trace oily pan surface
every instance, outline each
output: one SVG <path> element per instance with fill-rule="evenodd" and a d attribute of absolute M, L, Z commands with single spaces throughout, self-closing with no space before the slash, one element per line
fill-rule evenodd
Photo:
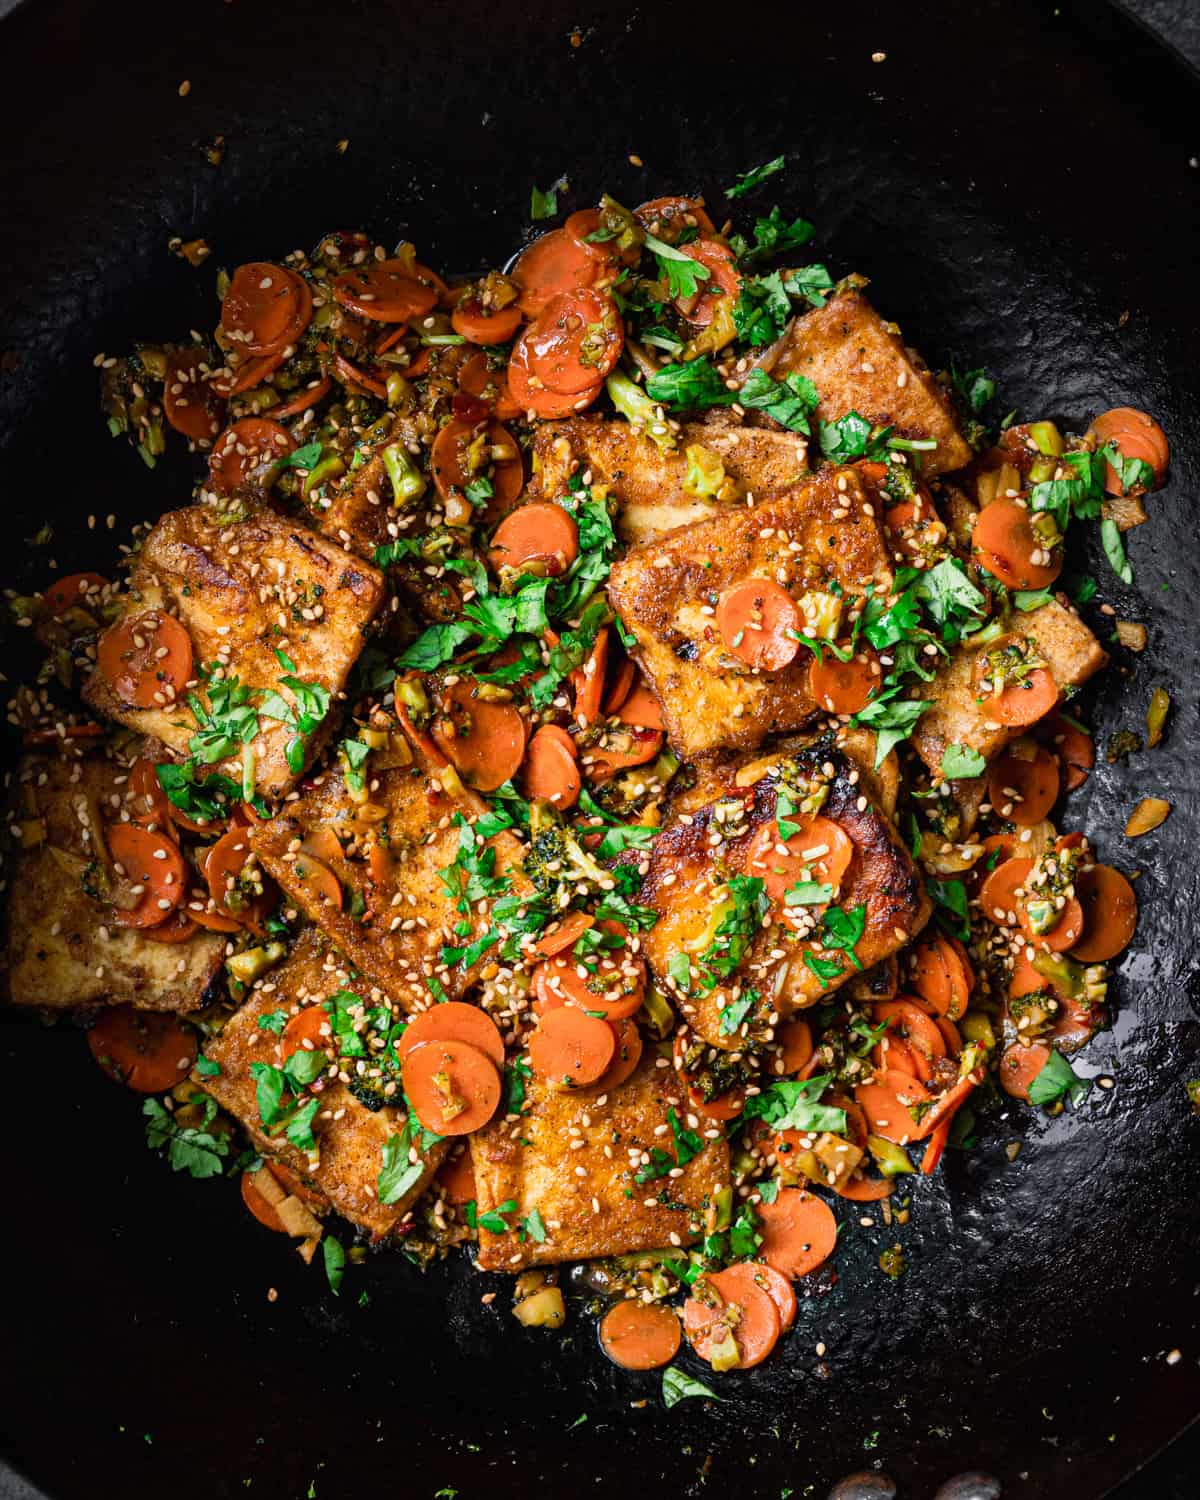
<path fill-rule="evenodd" d="M 7 1244 L 14 1271 L 3 1394 L 6 1454 L 55 1495 L 94 1495 L 97 1466 L 121 1474 L 124 1493 L 239 1494 L 366 1493 L 368 1485 L 506 1495 L 575 1482 L 614 1496 L 636 1481 L 685 1495 L 733 1481 L 769 1496 L 879 1462 L 918 1495 L 962 1467 L 992 1468 L 1019 1494 L 1099 1494 L 1188 1420 L 1200 1402 L 1194 1359 L 1168 1368 L 1163 1352 L 1196 1345 L 1197 1127 L 1181 1086 L 1200 1069 L 1200 973 L 1191 952 L 1195 905 L 1196 499 L 1200 471 L 1193 273 L 1200 246 L 1183 121 L 1200 101 L 1196 83 L 1117 22 L 1043 19 L 1032 5 L 928 6 L 899 20 L 870 7 L 834 24 L 766 6 L 748 31 L 717 6 L 660 4 L 643 16 L 539 2 L 500 28 L 494 10 L 468 3 L 437 15 L 379 4 L 339 19 L 312 3 L 192 7 L 169 38 L 148 0 L 123 10 L 66 1 L 28 7 L 9 27 L 8 158 L 0 349 L 15 351 L 0 380 L 0 477 L 10 520 L 9 586 L 41 584 L 47 554 L 21 544 L 49 517 L 60 570 L 110 563 L 102 517 L 118 515 L 116 533 L 185 499 L 189 462 L 177 451 L 151 475 L 123 444 L 110 443 L 96 407 L 92 354 L 212 322 L 214 267 L 292 249 L 337 226 L 412 235 L 429 263 L 455 268 L 498 259 L 526 232 L 529 187 L 569 174 L 570 204 L 717 187 L 783 150 L 791 166 L 750 202 L 804 213 L 818 225 L 813 258 L 873 275 L 872 298 L 937 367 L 953 357 L 997 374 L 1002 406 L 1071 420 L 1126 402 L 1153 411 L 1172 439 L 1172 479 L 1129 544 L 1136 584 L 1120 586 L 1098 553 L 1085 561 L 1120 616 L 1148 623 L 1151 646 L 1141 658 L 1120 650 L 1095 690 L 1097 739 L 1139 723 L 1152 684 L 1164 683 L 1177 704 L 1166 746 L 1114 768 L 1102 762 L 1072 809 L 1103 859 L 1142 870 L 1140 932 L 1116 973 L 1117 1021 L 1075 1063 L 1118 1082 L 1056 1122 L 1013 1108 L 916 1190 L 912 1223 L 900 1233 L 849 1225 L 836 1263 L 801 1301 L 798 1332 L 770 1365 L 719 1387 L 726 1401 L 662 1409 L 659 1380 L 609 1368 L 582 1314 L 559 1336 L 520 1329 L 508 1313 L 509 1285 L 454 1258 L 423 1278 L 394 1254 L 348 1270 L 340 1301 L 245 1215 L 233 1189 L 177 1179 L 142 1146 L 139 1107 L 95 1070 L 81 1038 L 5 1016 L 1 1034 L 11 1101 L 4 1149 L 10 1201 L 31 1211 Z M 1166 827 L 1135 845 L 1119 834 L 1131 806 L 1150 791 L 1176 804 Z M 198 273 L 166 253 L 168 236 L 205 234 L 215 253 Z M 877 1269 L 877 1254 L 899 1239 L 911 1268 L 895 1285 Z M 200 149 L 220 133 L 228 151 L 215 170 Z M 8 642 L 5 673 L 20 676 L 20 642 Z M 59 107 L 47 114 L 43 89 L 53 74 Z"/>

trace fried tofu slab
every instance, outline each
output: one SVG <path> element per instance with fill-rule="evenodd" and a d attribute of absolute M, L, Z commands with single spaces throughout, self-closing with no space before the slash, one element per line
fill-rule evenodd
<path fill-rule="evenodd" d="M 784 496 L 732 510 L 634 549 L 611 569 L 609 597 L 637 641 L 637 656 L 660 701 L 671 746 L 684 758 L 727 747 L 752 748 L 770 734 L 800 728 L 818 709 L 809 689 L 810 653 L 802 648 L 789 666 L 772 674 L 751 668 L 725 646 L 714 615 L 723 591 L 735 583 L 764 577 L 778 583 L 804 607 L 804 594 L 821 596 L 823 604 L 838 611 L 848 597 L 889 590 L 893 576 L 886 542 L 867 492 L 855 470 L 830 468 Z"/>
<path fill-rule="evenodd" d="M 729 760 L 709 783 L 713 796 L 700 807 L 690 798 L 684 811 L 673 809 L 654 843 L 639 900 L 659 913 L 659 921 L 643 936 L 644 951 L 656 975 L 671 993 L 688 1024 L 710 1045 L 736 1050 L 747 1040 L 766 1040 L 773 1014 L 782 1017 L 807 1007 L 885 961 L 924 929 L 932 908 L 920 874 L 889 818 L 868 795 L 869 784 L 854 760 L 829 735 L 798 749 L 750 761 Z M 744 918 L 745 952 L 730 974 L 708 966 L 704 954 L 720 951 L 718 927 L 739 917 L 730 882 L 734 875 L 762 879 L 763 869 L 751 867 L 749 852 L 761 827 L 776 822 L 780 787 L 786 787 L 793 807 L 817 805 L 821 817 L 837 824 L 853 844 L 851 860 L 836 895 L 836 905 L 852 919 L 856 912 L 862 923 L 852 959 L 846 951 L 826 946 L 818 919 L 827 907 L 768 904 L 765 920 Z M 759 997 L 739 1024 L 723 1030 L 723 1011 L 752 989 Z M 686 987 L 671 974 L 671 960 L 681 953 L 688 956 L 690 973 Z M 802 826 L 803 815 L 796 811 L 787 817 Z"/>
<path fill-rule="evenodd" d="M 227 525 L 207 506 L 195 506 L 165 514 L 146 536 L 131 570 L 124 614 L 133 617 L 149 609 L 164 609 L 178 616 L 191 638 L 197 680 L 195 694 L 206 706 L 210 700 L 198 674 L 217 663 L 242 686 L 277 692 L 294 711 L 296 694 L 281 681 L 287 676 L 324 689 L 335 702 L 364 644 L 364 634 L 385 594 L 382 574 L 335 543 L 267 509 Z M 276 718 L 260 712 L 259 731 L 250 742 L 257 791 L 275 799 L 288 793 L 324 747 L 336 716 L 332 709 L 323 722 L 302 740 L 302 769 L 289 767 L 286 750 L 297 729 Z M 186 702 L 138 709 L 122 701 L 98 669 L 84 688 L 84 698 L 99 712 L 162 741 L 176 756 L 185 757 L 198 726 Z M 222 762 L 218 768 L 241 779 L 241 756 Z M 295 666 L 281 665 L 277 650 Z"/>
<path fill-rule="evenodd" d="M 350 992 L 371 1007 L 387 1001 L 339 956 L 317 929 L 307 928 L 299 935 L 287 960 L 256 985 L 247 1000 L 206 1049 L 206 1057 L 221 1068 L 218 1076 L 194 1075 L 194 1081 L 240 1121 L 258 1150 L 279 1160 L 316 1187 L 345 1218 L 381 1237 L 397 1227 L 426 1186 L 450 1147 L 444 1140 L 430 1144 L 411 1183 L 393 1204 L 379 1203 L 377 1184 L 387 1141 L 402 1134 L 407 1119 L 401 1104 L 384 1102 L 382 1094 L 349 1086 L 359 1078 L 344 1068 L 338 1077 L 321 1080 L 320 1105 L 311 1127 L 318 1151 L 315 1157 L 289 1143 L 282 1134 L 271 1135 L 262 1125 L 252 1067 L 257 1062 L 280 1068 L 284 1060 L 278 1028 L 293 1015 L 338 993 Z M 373 1085 L 369 1064 L 362 1081 Z"/>
<path fill-rule="evenodd" d="M 807 476 L 806 442 L 792 434 L 747 427 L 684 423 L 674 450 L 665 454 L 649 437 L 625 421 L 581 418 L 541 424 L 534 437 L 534 466 L 537 487 L 544 498 L 552 500 L 566 493 L 571 475 L 591 473 L 593 485 L 607 485 L 618 502 L 615 523 L 619 536 L 630 545 L 642 545 L 686 525 L 710 518 L 753 497 L 775 496 L 793 488 Z M 721 462 L 726 482 L 718 498 L 705 497 L 690 487 L 688 448 L 698 445 Z"/>
<path fill-rule="evenodd" d="M 529 889 L 519 868 L 524 848 L 505 830 L 463 855 L 463 840 L 476 841 L 471 825 L 484 809 L 477 798 L 462 789 L 453 773 L 444 778 L 412 763 L 397 765 L 372 764 L 369 801 L 356 801 L 349 793 L 342 770 L 332 768 L 313 778 L 299 798 L 288 802 L 280 816 L 252 828 L 249 839 L 261 862 L 308 919 L 321 927 L 368 979 L 409 1012 L 426 1008 L 440 987 L 449 998 L 458 998 L 473 980 L 478 968 L 467 970 L 441 962 L 442 945 L 467 946 L 488 929 L 488 901 L 471 899 L 462 913 L 441 877 L 468 879 L 468 865 L 493 858 L 492 875 L 513 890 Z M 336 875 L 343 896 L 339 907 L 329 903 L 307 873 L 301 845 L 317 838 L 317 858 Z M 452 930 L 466 920 L 472 927 L 467 936 Z"/>
<path fill-rule="evenodd" d="M 975 686 L 977 652 L 960 647 L 921 691 L 934 702 L 917 722 L 912 737 L 914 746 L 930 770 L 940 771 L 943 753 L 951 745 L 966 746 L 990 760 L 1025 729 L 996 724 L 984 711 Z M 1052 599 L 1038 609 L 1018 617 L 1014 629 L 1031 639 L 1060 688 L 1082 685 L 1106 664 L 1108 657 L 1096 637 L 1073 610 Z"/>
<path fill-rule="evenodd" d="M 669 1109 L 683 1127 L 688 1115 L 676 1069 L 648 1046 L 635 1072 L 607 1096 L 595 1088 L 559 1092 L 537 1077 L 529 1085 L 526 1110 L 517 1120 L 500 1118 L 470 1138 L 480 1223 L 478 1264 L 485 1269 L 513 1271 L 531 1266 L 688 1244 L 704 1233 L 706 1212 L 730 1181 L 729 1151 L 725 1139 L 713 1139 L 673 1177 L 647 1175 L 663 1165 L 651 1152 L 673 1152 Z M 544 1243 L 516 1231 L 536 1208 L 546 1229 Z M 491 1233 L 482 1223 L 484 1216 L 502 1211 L 514 1230 L 503 1234 Z"/>
<path fill-rule="evenodd" d="M 905 346 L 896 325 L 884 322 L 861 293 L 850 289 L 830 298 L 825 305 L 795 320 L 771 372 L 776 380 L 793 371 L 812 380 L 821 398 L 815 414 L 822 421 L 833 422 L 854 410 L 874 424 L 891 424 L 899 437 L 935 439 L 938 447 L 921 455 L 923 473 L 930 477 L 962 467 L 972 459 L 972 450 L 962 434 L 952 403 L 916 351 Z"/>
<path fill-rule="evenodd" d="M 15 855 L 10 875 L 6 944 L 10 997 L 15 1004 L 59 1009 L 102 1004 L 130 1004 L 144 1009 L 185 1012 L 199 1008 L 208 987 L 223 963 L 226 936 L 200 930 L 182 943 L 156 942 L 149 932 L 117 926 L 105 896 L 107 852 L 99 849 L 92 829 L 103 829 L 121 798 L 129 767 L 99 756 L 77 761 L 56 755 L 23 759 L 15 775 L 19 819 L 33 829 L 38 842 Z"/>

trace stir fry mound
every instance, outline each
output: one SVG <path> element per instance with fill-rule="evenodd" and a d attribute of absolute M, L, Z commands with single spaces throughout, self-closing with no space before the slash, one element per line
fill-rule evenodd
<path fill-rule="evenodd" d="M 1097 523 L 1112 568 L 1129 581 L 1124 541 L 1168 471 L 1167 438 L 1149 415 L 1117 407 L 1080 428 L 988 417 L 995 386 L 983 371 L 935 373 L 866 297 L 866 278 L 803 262 L 813 226 L 773 208 L 737 226 L 700 198 L 662 197 L 630 210 L 607 195 L 532 238 L 508 269 L 444 280 L 414 249 L 340 231 L 302 252 L 220 271 L 213 331 L 98 359 L 106 420 L 153 467 L 169 442 L 195 455 L 196 489 L 136 532 L 118 575 L 74 573 L 11 605 L 45 652 L 43 669 L 9 704 L 26 750 L 9 786 L 7 970 L 14 1005 L 79 1015 L 97 1063 L 143 1098 L 147 1143 L 193 1177 L 235 1178 L 256 1221 L 322 1261 L 335 1294 L 348 1265 L 389 1244 L 419 1266 L 452 1253 L 516 1277 L 512 1312 L 525 1327 L 559 1328 L 569 1316 L 567 1266 L 581 1261 L 605 1354 L 631 1371 L 669 1366 L 684 1341 L 717 1373 L 757 1366 L 798 1321 L 798 1299 L 829 1286 L 840 1234 L 902 1230 L 923 1205 L 912 1184 L 938 1172 L 1004 1096 L 1059 1113 L 1088 1090 L 1068 1060 L 1109 1021 L 1108 968 L 1136 936 L 1135 887 L 1060 821 L 1096 756 L 1073 699 L 1109 656 L 1078 610 L 1098 584 L 1064 572 L 1067 530 Z M 747 176 L 728 195 L 758 194 L 779 163 Z M 1156 693 L 1148 734 L 1158 744 L 1171 705 Z M 879 1257 L 886 1275 L 904 1270 L 899 1244 Z M 1142 807 L 1133 834 L 1166 813 Z"/>

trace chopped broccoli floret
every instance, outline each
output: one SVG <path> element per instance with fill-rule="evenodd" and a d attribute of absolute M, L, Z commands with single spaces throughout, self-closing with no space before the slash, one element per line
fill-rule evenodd
<path fill-rule="evenodd" d="M 530 846 L 524 860 L 524 872 L 538 890 L 554 907 L 565 908 L 579 892 L 581 886 L 593 891 L 611 891 L 615 885 L 614 877 L 582 848 L 573 834 L 545 802 L 533 802 L 530 809 Z"/>

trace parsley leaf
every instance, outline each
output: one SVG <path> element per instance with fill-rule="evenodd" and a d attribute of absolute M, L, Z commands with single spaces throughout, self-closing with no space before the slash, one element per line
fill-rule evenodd
<path fill-rule="evenodd" d="M 941 763 L 941 773 L 948 780 L 973 778 L 982 774 L 986 768 L 986 762 L 983 756 L 977 751 L 959 744 L 951 744 L 943 753 Z"/>
<path fill-rule="evenodd" d="M 784 382 L 777 382 L 763 370 L 757 369 L 750 372 L 737 396 L 743 407 L 761 410 L 790 430 L 805 434 L 810 432 L 809 418 L 819 401 L 819 395 L 811 380 L 794 372 L 785 376 Z"/>
<path fill-rule="evenodd" d="M 925 604 L 931 616 L 940 627 L 955 626 L 968 619 L 985 614 L 986 598 L 970 581 L 960 559 L 947 557 L 918 577 L 913 586 L 914 595 Z"/>
<path fill-rule="evenodd" d="M 716 1400 L 724 1399 L 699 1380 L 694 1378 L 672 1365 L 664 1370 L 662 1380 L 662 1393 L 664 1405 L 669 1409 L 684 1399 L 701 1397 Z"/>
<path fill-rule="evenodd" d="M 739 999 L 732 1001 L 721 1010 L 720 1023 L 720 1031 L 722 1035 L 730 1036 L 735 1035 L 753 1007 L 760 997 L 755 990 L 747 990 Z M 676 955 L 672 956 L 672 963 L 676 957 L 682 957 L 687 963 L 687 955 Z"/>
<path fill-rule="evenodd" d="M 956 879 L 943 881 L 930 876 L 926 880 L 927 889 L 935 904 L 936 915 L 940 923 L 962 941 L 970 941 L 971 931 L 966 889 L 963 881 Z"/>
<path fill-rule="evenodd" d="M 1101 542 L 1107 558 L 1113 570 L 1125 584 L 1132 584 L 1133 574 L 1126 554 L 1120 531 L 1115 521 L 1106 517 L 1101 522 L 1100 530 Z"/>
<path fill-rule="evenodd" d="M 504 1216 L 515 1212 L 517 1207 L 516 1199 L 509 1199 L 496 1208 L 482 1215 L 477 1215 L 477 1226 L 493 1234 L 501 1235 L 509 1232 L 511 1228 Z"/>
<path fill-rule="evenodd" d="M 322 452 L 322 443 L 318 440 L 313 440 L 295 450 L 279 461 L 279 469 L 293 468 L 307 470 L 313 470 L 320 461 Z"/>
<path fill-rule="evenodd" d="M 877 428 L 863 416 L 853 410 L 833 422 L 821 421 L 819 425 L 819 441 L 823 456 L 834 463 L 846 463 L 865 458 L 876 462 L 887 457 L 886 440 L 891 431 L 890 427 Z"/>
<path fill-rule="evenodd" d="M 742 962 L 769 909 L 770 902 L 766 894 L 763 879 L 734 874 L 726 884 L 729 907 L 719 921 L 711 944 L 699 960 L 706 971 L 701 984 L 706 989 L 714 988 L 719 979 L 729 978 Z"/>
<path fill-rule="evenodd" d="M 536 1205 L 531 1211 L 520 1223 L 522 1238 L 526 1235 L 536 1243 L 540 1244 L 545 1243 L 547 1236 L 546 1228 L 539 1211 Z"/>
<path fill-rule="evenodd" d="M 459 621 L 428 626 L 398 657 L 396 666 L 429 673 L 451 659 L 458 648 L 474 634 L 471 627 Z"/>
<path fill-rule="evenodd" d="M 786 157 L 781 155 L 743 174 L 738 174 L 738 182 L 725 190 L 725 196 L 731 200 L 742 196 L 771 176 L 783 170 L 786 164 Z"/>
<path fill-rule="evenodd" d="M 660 275 L 666 280 L 668 299 L 673 300 L 694 298 L 700 290 L 698 283 L 711 279 L 711 272 L 700 261 L 683 250 L 658 239 L 647 231 L 644 237 L 645 246 L 654 254 Z"/>
<path fill-rule="evenodd" d="M 739 397 L 726 388 L 724 381 L 707 355 L 683 364 L 667 364 L 647 378 L 645 388 L 648 396 L 654 401 L 676 408 L 699 408 L 732 404 Z"/>
<path fill-rule="evenodd" d="M 399 1201 L 420 1181 L 426 1166 L 424 1156 L 430 1146 L 440 1141 L 441 1137 L 415 1123 L 415 1117 L 411 1111 L 400 1133 L 390 1136 L 382 1149 L 382 1166 L 377 1178 L 377 1199 L 381 1204 L 390 1205 Z M 417 1161 L 410 1160 L 410 1154 L 415 1147 Z"/>
<path fill-rule="evenodd" d="M 867 906 L 863 903 L 848 911 L 839 906 L 831 906 L 822 917 L 823 934 L 822 939 L 823 946 L 828 949 L 845 951 L 856 969 L 862 970 L 863 966 L 854 950 L 865 932 Z"/>
<path fill-rule="evenodd" d="M 748 277 L 743 280 L 740 294 L 733 310 L 734 323 L 739 337 L 754 347 L 769 345 L 781 335 L 791 315 L 791 303 L 780 273 L 776 271 L 765 277 Z"/>
<path fill-rule="evenodd" d="M 783 286 L 790 297 L 805 300 L 815 307 L 823 307 L 827 300 L 826 293 L 832 290 L 834 282 L 827 268 L 820 263 L 794 269 L 784 277 Z"/>
<path fill-rule="evenodd" d="M 147 1146 L 161 1152 L 164 1148 L 173 1171 L 186 1171 L 192 1178 L 203 1179 L 221 1175 L 224 1169 L 223 1159 L 229 1154 L 229 1137 L 211 1133 L 207 1127 L 218 1112 L 215 1101 L 206 1097 L 204 1126 L 181 1127 L 157 1098 L 146 1099 L 143 1104 L 143 1114 L 146 1118 L 145 1137 Z"/>
<path fill-rule="evenodd" d="M 811 223 L 799 217 L 789 222 L 785 220 L 778 206 L 774 206 L 766 217 L 758 219 L 754 226 L 754 243 L 750 246 L 742 235 L 732 236 L 730 242 L 741 266 L 746 267 L 769 259 L 806 244 L 813 236 L 815 229 Z"/>
<path fill-rule="evenodd" d="M 831 1074 L 826 1073 L 803 1080 L 783 1080 L 773 1083 L 759 1093 L 746 1098 L 741 1120 L 760 1118 L 777 1131 L 793 1129 L 805 1132 L 829 1132 L 843 1135 L 847 1127 L 847 1117 L 844 1109 L 819 1103 L 820 1097 L 833 1081 Z"/>
<path fill-rule="evenodd" d="M 327 1234 L 322 1238 L 322 1246 L 324 1267 L 330 1289 L 335 1296 L 340 1295 L 346 1258 L 344 1249 L 337 1237 Z"/>
<path fill-rule="evenodd" d="M 535 186 L 531 188 L 530 209 L 530 219 L 536 223 L 553 217 L 558 213 L 557 192 L 566 186 L 565 179 L 561 177 L 543 192 Z"/>
<path fill-rule="evenodd" d="M 1078 1077 L 1067 1061 L 1057 1050 L 1051 1049 L 1045 1064 L 1029 1085 L 1028 1096 L 1031 1103 L 1041 1105 L 1050 1104 L 1067 1096 L 1072 1103 L 1078 1105 L 1090 1090 L 1090 1083 Z"/>
<path fill-rule="evenodd" d="M 876 769 L 880 766 L 893 747 L 908 737 L 922 713 L 931 706 L 931 700 L 909 699 L 888 696 L 878 698 L 854 717 L 852 723 L 870 728 L 876 733 Z"/>

